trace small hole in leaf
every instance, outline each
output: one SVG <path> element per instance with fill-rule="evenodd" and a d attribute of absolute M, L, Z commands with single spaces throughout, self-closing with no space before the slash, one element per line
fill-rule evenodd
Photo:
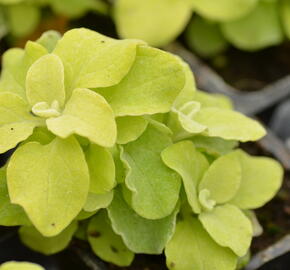
<path fill-rule="evenodd" d="M 96 231 L 93 231 L 89 233 L 89 236 L 96 238 L 100 237 L 101 235 L 101 233 Z"/>
<path fill-rule="evenodd" d="M 118 249 L 113 246 L 111 246 L 111 250 L 115 253 L 118 253 Z"/>

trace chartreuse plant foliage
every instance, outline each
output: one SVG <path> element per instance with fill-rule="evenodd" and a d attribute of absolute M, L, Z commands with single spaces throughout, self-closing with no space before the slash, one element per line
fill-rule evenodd
<path fill-rule="evenodd" d="M 0 265 L 0 270 L 44 270 L 44 268 L 40 266 L 33 263 L 23 262 L 16 262 L 10 261 L 12 262 L 7 262 Z"/>
<path fill-rule="evenodd" d="M 257 234 L 257 222 L 250 210 L 260 207 L 273 197 L 281 185 L 282 169 L 278 163 L 270 158 L 252 157 L 237 148 L 239 142 L 256 141 L 265 135 L 265 130 L 259 123 L 233 110 L 230 101 L 222 96 L 212 95 L 196 90 L 193 76 L 188 66 L 175 56 L 151 47 L 138 40 L 115 40 L 86 29 L 73 29 L 60 38 L 55 32 L 46 33 L 36 42 L 29 41 L 23 49 L 10 49 L 3 55 L 3 67 L 0 83 L 0 151 L 3 153 L 18 146 L 7 164 L 0 171 L 0 224 L 7 226 L 20 225 L 19 233 L 22 241 L 31 248 L 45 254 L 53 254 L 66 248 L 74 235 L 89 242 L 94 252 L 102 259 L 120 266 L 127 266 L 132 262 L 135 253 L 160 254 L 165 250 L 168 268 L 180 270 L 234 270 L 239 259 L 247 254 L 253 236 Z"/>
<path fill-rule="evenodd" d="M 107 13 L 107 5 L 101 0 L 0 0 L 0 38 L 8 33 L 15 37 L 22 37 L 32 33 L 40 22 L 41 18 L 43 16 L 42 9 L 48 7 L 56 14 L 60 14 L 67 17 L 71 18 L 75 18 L 83 16 L 89 10 L 103 13 Z"/>
<path fill-rule="evenodd" d="M 116 0 L 113 7 L 114 11 L 114 17 L 120 36 L 126 38 L 140 38 L 155 46 L 162 46 L 166 45 L 182 33 L 189 22 L 186 32 L 186 38 L 188 45 L 201 55 L 206 57 L 210 57 L 223 50 L 230 44 L 244 50 L 254 51 L 270 46 L 279 44 L 284 40 L 284 36 L 290 38 L 290 5 L 288 0 L 180 0 L 149 0 L 145 1 L 133 0 Z M 190 21 L 193 12 L 194 15 Z"/>

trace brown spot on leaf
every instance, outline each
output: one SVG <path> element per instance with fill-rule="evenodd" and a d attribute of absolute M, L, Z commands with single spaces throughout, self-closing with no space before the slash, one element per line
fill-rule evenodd
<path fill-rule="evenodd" d="M 51 223 L 51 226 L 54 227 L 55 227 L 55 223 Z"/>
<path fill-rule="evenodd" d="M 171 262 L 170 265 L 171 268 L 174 268 L 175 267 L 175 263 L 173 262 Z"/>
<path fill-rule="evenodd" d="M 112 251 L 115 253 L 118 253 L 118 249 L 113 246 L 110 246 Z"/>
<path fill-rule="evenodd" d="M 91 231 L 93 232 L 89 232 L 89 236 L 96 238 L 100 237 L 101 235 L 101 233 L 96 231 Z"/>
<path fill-rule="evenodd" d="M 9 129 L 12 131 L 15 129 L 12 127 Z"/>

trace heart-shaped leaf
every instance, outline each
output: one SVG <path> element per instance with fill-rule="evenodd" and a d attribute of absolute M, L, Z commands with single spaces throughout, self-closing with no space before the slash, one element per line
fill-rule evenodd
<path fill-rule="evenodd" d="M 123 199 L 120 191 L 115 193 L 114 199 L 108 210 L 109 217 L 112 223 L 112 226 L 115 232 L 121 236 L 127 247 L 135 253 L 157 254 L 161 254 L 166 244 L 174 233 L 176 216 L 178 211 L 175 211 L 170 215 L 162 219 L 154 220 L 146 219 L 136 214 Z"/>
<path fill-rule="evenodd" d="M 210 198 L 219 204 L 224 203 L 232 199 L 236 194 L 240 186 L 241 178 L 242 173 L 240 163 L 236 152 L 233 152 L 226 155 L 220 157 L 213 162 L 205 173 L 199 185 L 199 191 L 204 190 L 208 190 L 210 194 Z"/>
<path fill-rule="evenodd" d="M 145 132 L 135 141 L 124 145 L 124 151 L 122 154 L 122 160 L 126 162 L 127 170 L 127 174 L 125 182 L 132 194 L 131 203 L 132 208 L 142 217 L 150 219 L 159 219 L 168 216 L 174 211 L 179 195 L 179 191 L 181 182 L 179 176 L 162 162 L 160 154 L 165 148 L 171 144 L 171 141 L 169 137 L 155 128 L 150 124 Z"/>
<path fill-rule="evenodd" d="M 61 116 L 56 118 L 51 118 L 46 121 L 49 130 L 61 138 L 66 138 L 72 134 L 76 134 L 88 138 L 93 143 L 106 147 L 110 147 L 114 145 L 117 136 L 116 125 L 113 112 L 112 110 L 104 98 L 98 94 L 88 89 L 79 88 L 74 90 L 70 99 L 69 99 Z"/>
<path fill-rule="evenodd" d="M 204 156 L 196 150 L 192 142 L 188 141 L 184 141 L 171 145 L 164 150 L 161 155 L 163 162 L 170 168 L 174 170 L 179 173 L 182 178 L 184 186 L 188 201 L 192 209 L 195 213 L 199 213 L 201 211 L 197 196 L 197 190 L 200 179 L 201 180 L 202 176 L 209 166 L 208 162 Z"/>
<path fill-rule="evenodd" d="M 175 232 L 171 240 L 167 245 L 165 251 L 167 265 L 170 270 L 186 270 L 190 269 L 199 270 L 203 270 L 207 269 L 212 270 L 232 270 L 236 269 L 237 257 L 230 249 L 219 246 L 204 229 L 198 220 L 191 216 L 187 216 L 181 221 L 177 223 Z"/>
<path fill-rule="evenodd" d="M 59 105 L 63 107 L 65 99 L 64 78 L 64 70 L 63 65 L 60 59 L 57 55 L 51 54 L 47 54 L 38 59 L 29 69 L 27 73 L 26 80 L 26 95 L 29 102 L 32 106 L 39 102 L 46 102 L 51 105 L 54 101 L 58 101 Z"/>
<path fill-rule="evenodd" d="M 281 165 L 276 161 L 270 158 L 262 157 L 252 157 L 240 150 L 237 151 L 240 162 L 242 170 L 242 177 L 240 187 L 237 193 L 230 203 L 235 205 L 243 209 L 251 209 L 258 208 L 262 206 L 274 197 L 277 192 L 281 186 L 283 178 L 283 169 Z"/>
<path fill-rule="evenodd" d="M 36 142 L 30 142 L 18 148 L 13 155 L 9 163 L 7 170 L 7 177 L 9 194 L 11 198 L 11 202 L 22 206 L 33 224 L 44 236 L 49 237 L 59 234 L 62 230 L 66 228 L 77 215 L 85 203 L 87 197 L 89 186 L 89 175 L 87 166 L 84 155 L 80 146 L 73 136 L 65 140 L 56 138 L 49 144 L 44 146 Z"/>
<path fill-rule="evenodd" d="M 126 266 L 130 265 L 134 258 L 134 253 L 129 250 L 123 242 L 122 238 L 118 235 L 112 230 L 110 222 L 105 211 L 101 211 L 101 212 L 94 216 L 90 221 L 88 228 L 88 240 L 95 254 L 99 256 L 102 259 L 108 262 L 111 262 L 119 266 Z"/>
<path fill-rule="evenodd" d="M 229 247 L 240 257 L 244 256 L 247 252 L 250 246 L 251 241 L 253 232 L 251 223 L 249 219 L 234 205 L 227 204 L 225 205 L 215 207 L 212 211 L 204 212 L 199 215 L 199 219 L 203 226 L 215 241 L 220 245 L 224 247 Z"/>
<path fill-rule="evenodd" d="M 131 40 L 116 40 L 87 29 L 81 28 L 68 31 L 58 43 L 54 51 L 52 51 L 61 58 L 65 69 L 65 79 L 67 95 L 68 99 L 75 88 L 87 88 L 106 87 L 114 85 L 120 82 L 130 69 L 135 59 L 136 53 L 136 45 L 142 42 Z"/>
<path fill-rule="evenodd" d="M 183 66 L 178 58 L 170 54 L 157 49 L 144 46 L 139 46 L 137 49 L 137 54 L 136 59 L 130 71 L 124 79 L 118 84 L 109 88 L 95 89 L 104 96 L 112 107 L 117 117 L 118 116 L 132 115 L 133 116 L 149 114 L 164 113 L 169 111 L 174 101 L 184 86 L 185 82 L 185 76 Z"/>

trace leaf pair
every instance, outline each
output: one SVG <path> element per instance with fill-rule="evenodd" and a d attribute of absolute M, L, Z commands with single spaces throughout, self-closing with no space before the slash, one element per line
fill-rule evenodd
<path fill-rule="evenodd" d="M 215 242 L 221 246 L 230 248 L 237 256 L 241 256 L 245 255 L 249 247 L 252 236 L 252 227 L 248 219 L 239 208 L 244 209 L 251 209 L 259 207 L 272 198 L 279 188 L 281 184 L 282 174 L 282 167 L 276 162 L 267 158 L 250 157 L 240 150 L 235 151 L 220 157 L 214 161 L 210 165 L 205 157 L 199 152 L 195 148 L 192 142 L 188 141 L 183 141 L 170 146 L 162 152 L 162 158 L 165 164 L 180 174 L 182 178 L 184 187 L 189 205 L 194 213 L 198 214 L 198 218 L 209 235 L 213 238 Z M 174 242 L 169 245 L 174 248 Z M 265 175 L 265 168 L 269 169 Z M 214 261 L 210 262 L 214 265 Z"/>
<path fill-rule="evenodd" d="M 228 103 L 221 99 L 221 101 L 217 96 L 216 100 L 212 100 L 206 96 L 200 95 L 198 91 L 197 94 L 192 101 L 188 101 L 178 108 L 173 107 L 168 123 L 174 133 L 174 137 L 176 141 L 182 139 L 191 137 L 194 135 L 199 134 L 211 137 L 218 137 L 227 140 L 234 140 L 243 142 L 250 141 L 256 141 L 265 135 L 265 130 L 258 122 L 230 109 Z"/>

